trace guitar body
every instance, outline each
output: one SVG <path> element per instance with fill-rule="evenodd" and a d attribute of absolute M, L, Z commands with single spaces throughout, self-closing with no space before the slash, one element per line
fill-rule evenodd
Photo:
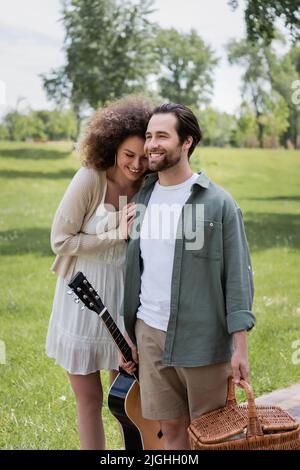
<path fill-rule="evenodd" d="M 129 391 L 136 381 L 134 377 L 120 373 L 118 375 L 112 384 L 108 396 L 108 406 L 111 412 L 119 422 L 121 427 L 124 446 L 126 450 L 143 450 L 143 447 L 140 433 L 138 429 L 127 415 L 126 413 L 125 406 L 126 398 Z"/>
<path fill-rule="evenodd" d="M 122 429 L 124 445 L 126 450 L 162 450 L 164 446 L 162 434 L 160 430 L 160 425 L 158 421 L 142 418 L 141 409 L 140 388 L 138 382 L 134 377 L 122 372 L 120 372 L 110 388 L 108 399 L 108 405 L 111 412 L 119 422 Z"/>

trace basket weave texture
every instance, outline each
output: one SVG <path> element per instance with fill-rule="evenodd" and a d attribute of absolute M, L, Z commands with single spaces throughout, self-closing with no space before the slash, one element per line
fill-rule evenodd
<path fill-rule="evenodd" d="M 245 405 L 238 405 L 236 401 L 235 388 L 232 377 L 229 377 L 228 384 L 228 392 L 226 406 L 207 413 L 192 421 L 188 429 L 189 437 L 191 445 L 191 449 L 196 450 L 300 450 L 300 427 L 298 422 L 291 416 L 287 412 L 276 406 L 256 406 L 252 389 L 250 385 L 242 379 L 239 383 L 246 393 L 248 403 Z"/>

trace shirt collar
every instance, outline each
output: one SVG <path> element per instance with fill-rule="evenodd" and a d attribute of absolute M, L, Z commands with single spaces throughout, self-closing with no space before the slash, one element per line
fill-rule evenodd
<path fill-rule="evenodd" d="M 203 171 L 202 170 L 199 174 L 192 187 L 194 188 L 196 184 L 197 185 L 205 189 L 207 189 L 210 183 L 210 181 Z M 158 180 L 158 173 L 151 173 L 145 176 L 143 187 L 148 186 L 149 186 L 154 183 Z"/>
<path fill-rule="evenodd" d="M 196 184 L 197 185 L 198 185 L 205 189 L 206 189 L 209 187 L 210 181 L 208 177 L 207 177 L 203 171 L 202 170 L 199 174 L 198 172 L 198 176 L 194 184 L 193 185 L 194 188 Z"/>

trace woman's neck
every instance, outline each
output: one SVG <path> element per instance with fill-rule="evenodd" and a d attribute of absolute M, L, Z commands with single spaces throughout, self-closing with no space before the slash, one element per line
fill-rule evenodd
<path fill-rule="evenodd" d="M 120 192 L 125 193 L 135 191 L 136 193 L 139 189 L 141 184 L 142 178 L 140 180 L 132 182 L 133 181 L 128 180 L 124 174 L 118 169 L 119 168 L 115 166 L 107 169 L 106 174 L 108 180 L 112 183 L 118 188 Z"/>

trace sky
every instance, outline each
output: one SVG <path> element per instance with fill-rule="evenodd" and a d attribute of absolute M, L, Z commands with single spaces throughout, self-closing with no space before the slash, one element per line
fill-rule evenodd
<path fill-rule="evenodd" d="M 60 0 L 0 0 L 0 114 L 4 113 L 9 108 L 17 106 L 21 110 L 29 106 L 34 109 L 51 109 L 55 105 L 48 101 L 42 86 L 40 75 L 58 67 L 64 64 L 64 55 L 62 49 L 64 34 L 63 24 L 60 20 Z M 236 66 L 230 66 L 227 61 L 224 46 L 231 38 L 242 38 L 245 34 L 245 27 L 243 17 L 244 0 L 240 0 L 240 7 L 233 13 L 225 0 L 155 0 L 156 11 L 152 14 L 152 20 L 164 27 L 174 27 L 180 32 L 187 32 L 192 28 L 196 29 L 199 34 L 215 51 L 220 60 L 215 72 L 215 82 L 211 105 L 222 111 L 235 112 L 239 106 L 241 93 L 240 89 L 242 70 Z"/>

